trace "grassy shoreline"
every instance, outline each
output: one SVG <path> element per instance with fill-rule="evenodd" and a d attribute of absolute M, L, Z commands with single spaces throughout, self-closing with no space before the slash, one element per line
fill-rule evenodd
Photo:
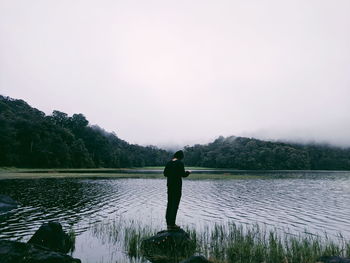
<path fill-rule="evenodd" d="M 196 248 L 196 254 L 201 254 L 215 263 L 283 263 L 316 263 L 320 257 L 329 256 L 333 256 L 350 257 L 350 242 L 342 237 L 340 233 L 337 238 L 329 238 L 325 232 L 323 235 L 316 235 L 305 232 L 293 235 L 273 229 L 268 230 L 262 226 L 256 224 L 245 226 L 232 223 L 221 223 L 200 231 L 192 228 L 184 228 L 190 235 L 192 240 Z M 142 255 L 141 244 L 142 240 L 156 234 L 160 230 L 134 221 L 127 223 L 125 221 L 113 220 L 105 223 L 99 223 L 93 226 L 94 234 L 105 241 L 115 244 L 119 243 L 120 246 L 124 248 L 126 254 L 132 259 L 130 262 L 144 262 Z"/>
<path fill-rule="evenodd" d="M 55 171 L 59 172 L 74 171 L 85 171 L 96 172 L 100 171 L 104 172 L 113 171 L 137 170 L 156 170 L 163 171 L 164 167 L 165 166 L 149 166 L 145 167 L 141 167 L 119 168 L 29 168 L 7 167 L 0 167 L 0 173 L 5 171 L 10 172 L 37 172 L 35 171 L 44 172 L 48 172 Z M 226 170 L 228 169 L 218 168 L 197 167 L 191 166 L 186 166 L 186 170 L 211 170 L 215 171 Z M 232 170 L 236 170 L 234 169 L 229 169 Z"/>
<path fill-rule="evenodd" d="M 30 179 L 53 178 L 80 178 L 103 179 L 133 178 L 150 179 L 165 179 L 163 172 L 164 167 L 152 167 L 130 168 L 92 168 L 88 169 L 84 168 L 70 169 L 72 168 L 62 169 L 57 169 L 53 168 L 51 169 L 19 168 L 10 167 L 8 168 L 0 168 L 0 179 Z M 189 177 L 183 180 L 223 179 L 259 179 L 270 178 L 270 176 L 259 175 L 237 174 L 228 173 L 220 169 L 197 167 L 186 167 L 187 170 L 195 170 Z M 222 173 L 203 173 L 204 170 L 214 171 L 218 172 L 222 171 Z"/>
<path fill-rule="evenodd" d="M 9 179 L 34 179 L 57 178 L 71 178 L 104 179 L 126 179 L 130 178 L 141 179 L 166 179 L 162 174 L 158 173 L 146 173 L 148 174 L 132 173 L 61 173 L 57 172 L 39 173 L 15 172 L 0 172 L 0 180 Z M 240 180 L 257 179 L 267 179 L 271 178 L 270 176 L 258 175 L 244 175 L 236 174 L 238 175 L 230 174 L 192 174 L 187 178 L 183 180 L 200 180 L 215 179 L 219 180 L 232 179 Z"/>
<path fill-rule="evenodd" d="M 163 172 L 164 167 L 153 167 L 131 168 L 79 168 L 75 169 L 67 168 L 57 168 L 45 169 L 25 168 L 3 167 L 0 170 L 0 179 L 28 179 L 51 178 L 87 178 L 96 179 L 131 178 L 154 179 L 165 179 L 162 172 Z M 187 170 L 192 170 L 191 175 L 184 180 L 195 180 L 216 179 L 220 180 L 225 179 L 237 179 L 241 180 L 254 179 L 293 179 L 301 178 L 304 174 L 323 173 L 339 173 L 350 176 L 350 172 L 342 171 L 265 171 L 231 170 L 197 167 L 186 167 Z"/>

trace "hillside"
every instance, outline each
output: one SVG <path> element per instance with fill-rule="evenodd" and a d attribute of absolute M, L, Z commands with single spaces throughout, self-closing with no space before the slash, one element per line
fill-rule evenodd
<path fill-rule="evenodd" d="M 58 111 L 53 111 L 52 115 L 47 116 L 42 112 L 28 105 L 25 101 L 14 99 L 8 97 L 0 96 L 0 166 L 53 168 L 59 167 L 64 168 L 111 167 L 134 167 L 163 165 L 169 157 L 169 153 L 154 146 L 144 147 L 137 145 L 130 144 L 119 138 L 113 133 L 109 133 L 97 126 L 90 126 L 88 121 L 83 114 L 76 114 L 69 116 L 65 113 Z"/>
<path fill-rule="evenodd" d="M 31 168 L 89 168 L 104 167 L 109 168 L 155 166 L 163 166 L 171 156 L 169 152 L 153 146 L 145 147 L 131 144 L 117 137 L 116 133 L 110 133 L 97 126 L 91 126 L 83 114 L 74 114 L 70 116 L 63 112 L 55 111 L 50 115 L 46 115 L 41 111 L 30 106 L 25 101 L 0 96 L 0 167 L 9 166 Z M 221 136 L 211 143 L 203 145 L 185 146 L 185 165 L 215 168 L 224 168 L 262 170 L 350 170 L 350 149 L 343 149 L 326 145 L 306 145 L 264 141 L 252 138 L 236 137 L 232 136 L 225 138 Z"/>
<path fill-rule="evenodd" d="M 213 142 L 205 145 L 196 145 L 185 148 L 186 160 L 186 164 L 194 166 L 201 166 L 206 167 L 244 169 L 261 170 L 350 170 L 350 149 L 343 149 L 326 145 L 311 145 L 291 144 L 258 140 L 253 138 L 235 137 L 233 136 L 225 138 L 221 136 Z"/>

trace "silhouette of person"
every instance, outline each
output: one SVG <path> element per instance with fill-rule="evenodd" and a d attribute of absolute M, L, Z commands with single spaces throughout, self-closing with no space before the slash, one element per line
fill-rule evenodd
<path fill-rule="evenodd" d="M 184 153 L 180 150 L 173 155 L 173 159 L 169 161 L 166 165 L 163 173 L 166 178 L 167 176 L 167 191 L 168 199 L 166 213 L 166 221 L 168 230 L 175 229 L 180 229 L 180 227 L 175 224 L 176 218 L 177 213 L 182 193 L 182 177 L 187 177 L 190 173 L 189 171 L 185 171 L 184 166 L 182 160 L 184 157 Z"/>

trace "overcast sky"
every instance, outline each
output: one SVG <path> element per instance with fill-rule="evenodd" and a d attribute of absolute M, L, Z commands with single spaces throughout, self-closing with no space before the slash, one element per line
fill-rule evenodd
<path fill-rule="evenodd" d="M 231 135 L 255 137 L 262 139 L 316 141 L 350 146 L 350 0 L 344 0 L 255 0 L 228 1 L 220 0 L 133 1 L 103 0 L 0 0 L 0 94 L 23 99 L 33 106 L 49 114 L 56 109 L 70 114 L 83 113 L 92 124 L 96 124 L 132 143 L 160 145 L 179 145 L 209 142 L 220 135 L 227 136 Z"/>

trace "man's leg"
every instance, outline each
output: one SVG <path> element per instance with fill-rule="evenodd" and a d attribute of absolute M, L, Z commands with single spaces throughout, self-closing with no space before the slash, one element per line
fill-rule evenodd
<path fill-rule="evenodd" d="M 173 202 L 173 197 L 169 191 L 169 188 L 168 190 L 168 194 L 167 192 L 168 197 L 167 200 L 166 217 L 166 222 L 168 226 L 172 225 L 175 223 L 173 222 L 172 221 L 172 212 L 173 208 L 172 204 Z"/>
<path fill-rule="evenodd" d="M 173 213 L 174 221 L 174 225 L 175 225 L 177 213 L 179 205 L 181 198 L 181 191 L 177 191 L 175 194 L 174 199 L 174 215 Z"/>
<path fill-rule="evenodd" d="M 177 191 L 171 190 L 168 189 L 168 201 L 166 213 L 166 217 L 167 225 L 170 226 L 174 226 L 175 224 L 177 212 L 179 204 L 181 197 L 181 191 Z"/>

